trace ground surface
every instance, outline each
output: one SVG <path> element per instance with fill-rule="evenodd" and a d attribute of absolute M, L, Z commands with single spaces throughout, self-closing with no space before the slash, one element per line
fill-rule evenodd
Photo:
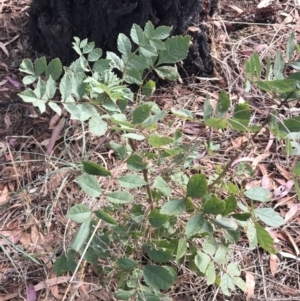
<path fill-rule="evenodd" d="M 0 234 L 8 238 L 44 263 L 40 265 L 35 264 L 20 252 L 8 246 L 6 241 L 0 237 L 0 242 L 6 252 L 0 251 L 0 301 L 9 300 L 25 300 L 25 286 L 33 286 L 38 295 L 38 300 L 62 300 L 70 276 L 57 277 L 52 271 L 51 256 L 70 242 L 75 230 L 64 216 L 72 205 L 83 202 L 94 208 L 100 205 L 91 200 L 83 199 L 72 180 L 72 175 L 50 173 L 63 165 L 64 160 L 78 162 L 82 157 L 81 130 L 70 122 L 67 143 L 63 138 L 63 131 L 57 138 L 51 157 L 46 156 L 46 150 L 58 119 L 49 111 L 41 116 L 31 105 L 21 102 L 17 95 L 22 89 L 22 76 L 18 69 L 23 58 L 35 59 L 37 55 L 30 49 L 26 32 L 27 14 L 30 0 L 1 0 L 0 5 L 0 205 L 4 204 L 10 195 L 9 206 L 4 207 L 0 213 Z M 257 120 L 263 119 L 264 112 L 272 106 L 270 99 L 260 92 L 245 93 L 243 89 L 243 68 L 245 60 L 254 49 L 263 57 L 267 54 L 272 56 L 277 49 L 284 49 L 291 30 L 295 30 L 295 37 L 300 34 L 299 1 L 269 1 L 277 8 L 273 11 L 266 12 L 261 21 L 271 21 L 275 23 L 262 25 L 250 24 L 246 26 L 236 25 L 233 21 L 246 21 L 240 13 L 247 12 L 246 16 L 254 14 L 248 10 L 254 10 L 260 1 L 220 1 L 219 12 L 207 21 L 212 41 L 212 51 L 216 68 L 211 78 L 205 79 L 191 78 L 186 84 L 176 85 L 157 92 L 154 99 L 161 107 L 184 106 L 189 101 L 191 109 L 201 115 L 203 105 L 207 93 L 213 99 L 217 99 L 220 91 L 226 89 L 233 103 L 242 98 L 249 100 Z M 243 278 L 247 281 L 248 295 L 239 292 L 232 296 L 229 300 L 245 300 L 253 297 L 253 300 L 300 300 L 300 273 L 299 269 L 300 223 L 299 204 L 292 189 L 286 196 L 277 199 L 272 205 L 288 221 L 281 230 L 273 230 L 277 249 L 282 252 L 273 258 L 258 248 L 251 249 L 242 241 L 235 250 L 235 260 L 239 261 L 243 268 Z M 297 161 L 287 162 L 287 157 L 280 153 L 281 145 L 272 146 L 265 155 L 269 137 L 262 135 L 261 142 L 241 156 L 255 162 L 258 172 L 246 185 L 250 187 L 267 180 L 270 189 L 274 190 L 280 186 L 285 187 L 291 177 L 289 166 L 293 166 Z M 196 300 L 227 300 L 215 286 L 207 287 L 201 278 L 182 277 L 181 282 L 168 294 L 177 301 Z M 108 288 L 100 288 L 96 274 L 88 268 L 77 279 L 81 285 L 74 285 L 74 300 L 87 300 L 83 295 L 91 289 L 90 300 L 114 300 Z M 222 144 L 223 154 L 213 158 L 207 157 L 200 162 L 207 170 L 214 168 L 214 164 L 223 162 L 234 143 L 240 143 L 228 134 L 227 142 Z M 91 154 L 96 147 L 97 151 L 109 164 L 113 164 L 108 155 L 108 151 L 104 146 L 107 138 L 87 140 Z M 199 135 L 204 137 L 209 134 L 204 128 L 200 129 L 187 126 L 183 129 L 187 135 Z M 289 110 L 279 112 L 286 117 L 293 113 Z M 222 140 L 225 136 L 216 134 L 215 141 Z M 294 109 L 293 114 L 299 114 L 299 104 Z M 96 154 L 94 160 L 99 160 Z"/>

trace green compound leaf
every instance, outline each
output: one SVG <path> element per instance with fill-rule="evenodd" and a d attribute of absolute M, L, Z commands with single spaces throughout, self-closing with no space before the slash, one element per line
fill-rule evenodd
<path fill-rule="evenodd" d="M 78 223 L 81 223 L 91 218 L 91 211 L 86 205 L 82 204 L 77 204 L 70 209 L 67 214 L 66 217 Z"/>
<path fill-rule="evenodd" d="M 143 162 L 143 158 L 136 154 L 132 154 L 126 161 L 128 169 L 131 171 L 141 171 L 145 169 L 146 169 L 147 165 L 148 164 Z"/>
<path fill-rule="evenodd" d="M 103 120 L 101 116 L 99 115 L 93 115 L 89 120 L 89 131 L 93 134 L 97 136 L 102 136 L 106 133 L 107 129 L 107 122 Z"/>
<path fill-rule="evenodd" d="M 132 202 L 134 198 L 133 199 L 133 195 L 127 192 L 123 191 L 116 191 L 107 195 L 107 198 L 109 202 L 117 204 L 123 204 Z"/>
<path fill-rule="evenodd" d="M 224 211 L 222 213 L 223 216 L 225 216 L 235 211 L 235 210 L 237 206 L 237 201 L 236 199 L 233 195 L 223 201 L 225 202 L 225 206 L 226 206 Z"/>
<path fill-rule="evenodd" d="M 145 265 L 143 268 L 143 273 L 146 284 L 156 290 L 166 290 L 170 288 L 176 280 L 176 276 L 174 277 L 167 268 L 160 266 L 149 265 Z"/>
<path fill-rule="evenodd" d="M 129 38 L 124 34 L 122 33 L 120 33 L 117 40 L 118 50 L 123 54 L 127 56 L 129 56 L 131 53 L 132 45 Z"/>
<path fill-rule="evenodd" d="M 189 35 L 184 37 L 182 36 L 175 36 L 167 40 L 164 44 L 166 49 L 159 52 L 159 59 L 156 65 L 157 66 L 158 66 L 162 64 L 172 64 L 180 61 L 186 58 L 188 51 L 190 39 Z"/>
<path fill-rule="evenodd" d="M 71 272 L 73 273 L 75 271 L 77 264 L 70 255 L 63 254 L 57 258 L 53 266 L 53 269 L 56 275 L 59 276 L 60 276 L 65 273 L 70 271 Z"/>
<path fill-rule="evenodd" d="M 153 186 L 155 188 L 160 192 L 167 197 L 169 197 L 170 196 L 172 191 L 168 184 L 162 177 L 159 176 L 155 178 Z"/>
<path fill-rule="evenodd" d="M 205 221 L 203 217 L 203 215 L 199 214 L 194 216 L 187 222 L 185 231 L 185 235 L 189 238 L 194 235 L 200 232 L 203 226 Z"/>
<path fill-rule="evenodd" d="M 229 230 L 235 230 L 237 229 L 237 225 L 234 219 L 230 218 L 223 217 L 219 216 L 217 216 L 215 220 L 212 221 L 214 224 L 224 229 Z"/>
<path fill-rule="evenodd" d="M 205 202 L 203 206 L 203 212 L 207 214 L 217 215 L 223 213 L 224 209 L 225 211 L 226 206 L 225 202 L 218 199 L 217 197 L 213 196 L 208 200 L 206 201 Z"/>
<path fill-rule="evenodd" d="M 142 91 L 145 96 L 150 97 L 152 96 L 156 89 L 156 85 L 154 81 L 152 80 L 148 80 L 147 83 L 142 86 Z"/>
<path fill-rule="evenodd" d="M 148 291 L 140 291 L 142 292 L 138 292 L 138 297 L 137 301 L 158 301 L 162 300 L 153 293 Z"/>
<path fill-rule="evenodd" d="M 234 282 L 234 284 L 240 288 L 243 292 L 246 292 L 247 290 L 247 286 L 245 282 L 244 282 L 242 278 L 238 277 L 231 277 L 233 282 Z"/>
<path fill-rule="evenodd" d="M 164 26 L 160 26 L 155 29 L 154 28 L 154 33 L 151 37 L 151 38 L 156 39 L 162 40 L 168 38 L 171 32 L 172 28 L 173 27 Z M 145 33 L 146 31 L 146 26 L 145 28 Z"/>
<path fill-rule="evenodd" d="M 292 132 L 300 132 L 300 117 L 298 116 L 297 116 L 284 120 L 283 124 L 280 123 L 279 125 L 279 129 L 283 132 L 287 134 L 288 134 Z"/>
<path fill-rule="evenodd" d="M 96 178 L 95 176 L 86 174 L 80 175 L 82 176 L 77 177 L 77 180 L 79 185 L 88 196 L 94 197 L 98 197 L 101 195 L 102 191 L 97 179 Z"/>
<path fill-rule="evenodd" d="M 94 48 L 90 53 L 89 51 L 88 58 L 87 57 L 88 61 L 93 62 L 94 62 L 100 59 L 102 55 L 102 49 L 98 48 Z"/>
<path fill-rule="evenodd" d="M 256 247 L 258 243 L 257 238 L 257 232 L 255 227 L 251 221 L 247 221 L 246 231 L 247 237 L 249 241 L 249 247 L 252 248 Z"/>
<path fill-rule="evenodd" d="M 70 246 L 70 249 L 72 249 L 76 251 L 76 252 L 80 252 L 81 248 L 84 247 L 84 246 L 88 239 L 91 233 L 92 229 L 92 219 L 88 219 L 82 223 L 75 237 Z"/>
<path fill-rule="evenodd" d="M 49 107 L 56 113 L 60 116 L 62 112 L 61 107 L 59 107 L 55 102 L 49 101 L 51 102 L 48 102 Z"/>
<path fill-rule="evenodd" d="M 176 260 L 178 260 L 183 257 L 186 253 L 187 247 L 187 242 L 185 238 L 180 238 L 178 242 L 176 256 Z"/>
<path fill-rule="evenodd" d="M 213 256 L 217 250 L 218 249 L 218 245 L 213 236 L 214 235 L 208 235 L 205 239 L 202 245 L 202 250 L 209 255 Z"/>
<path fill-rule="evenodd" d="M 240 131 L 249 131 L 249 121 L 244 119 L 230 118 L 228 118 L 228 122 L 233 130 Z"/>
<path fill-rule="evenodd" d="M 46 109 L 46 101 L 38 98 L 33 91 L 29 90 L 26 90 L 18 94 L 22 99 L 25 102 L 29 102 L 33 104 L 31 105 L 38 107 L 41 113 L 44 113 Z"/>
<path fill-rule="evenodd" d="M 94 49 L 95 45 L 95 44 L 94 42 L 90 42 L 85 45 L 84 46 L 82 50 L 83 53 L 86 54 L 90 52 Z"/>
<path fill-rule="evenodd" d="M 135 175 L 125 175 L 127 176 L 123 176 L 117 179 L 120 186 L 121 186 L 125 188 L 138 188 L 146 185 L 147 183 L 144 179 L 139 176 Z"/>
<path fill-rule="evenodd" d="M 206 269 L 207 269 L 208 265 L 211 261 L 211 258 L 206 254 L 200 251 L 198 251 L 196 256 L 195 257 L 195 263 L 198 268 L 201 271 L 199 272 L 205 273 Z"/>
<path fill-rule="evenodd" d="M 165 223 L 169 221 L 169 216 L 165 215 L 160 213 L 158 209 L 155 209 L 151 211 L 148 217 L 150 223 L 153 227 L 158 228 L 162 227 Z"/>
<path fill-rule="evenodd" d="M 213 261 L 210 261 L 208 265 L 205 273 L 207 282 L 207 285 L 210 285 L 215 283 L 216 279 L 216 269 Z"/>
<path fill-rule="evenodd" d="M 99 258 L 103 259 L 107 259 L 110 255 L 110 251 L 109 244 L 110 243 L 109 238 L 106 234 L 100 233 L 102 234 L 98 233 L 94 236 L 93 236 L 92 240 L 88 249 L 84 256 L 84 258 L 87 262 L 92 263 L 96 265 L 98 261 Z"/>
<path fill-rule="evenodd" d="M 274 244 L 273 240 L 269 233 L 261 226 L 256 222 L 254 222 L 254 226 L 256 230 L 258 244 L 265 250 L 269 253 L 272 254 L 276 254 L 276 249 L 275 249 L 273 244 Z"/>
<path fill-rule="evenodd" d="M 46 69 L 46 74 L 47 80 L 50 76 L 52 77 L 54 81 L 58 80 L 61 74 L 62 70 L 62 66 L 61 61 L 57 58 L 51 60 Z"/>
<path fill-rule="evenodd" d="M 25 76 L 22 80 L 23 84 L 25 85 L 29 85 L 36 81 L 37 77 L 33 75 L 34 76 L 30 75 L 27 75 L 29 76 Z M 24 92 L 28 91 L 29 90 L 25 90 Z"/>
<path fill-rule="evenodd" d="M 221 118 L 223 118 L 226 114 L 230 106 L 230 101 L 228 96 L 226 92 L 224 91 L 222 91 L 219 96 L 215 110 L 216 117 Z"/>
<path fill-rule="evenodd" d="M 136 124 L 140 124 L 144 122 L 150 115 L 151 110 L 152 106 L 148 104 L 145 104 L 140 106 L 133 111 L 133 123 Z"/>
<path fill-rule="evenodd" d="M 240 103 L 242 104 L 237 104 L 234 109 L 234 113 L 233 116 L 234 118 L 240 120 L 245 120 L 248 124 L 250 121 L 251 113 L 249 104 L 245 103 Z"/>
<path fill-rule="evenodd" d="M 227 267 L 227 273 L 232 276 L 240 276 L 241 273 L 239 267 L 237 263 L 229 263 Z"/>
<path fill-rule="evenodd" d="M 238 220 L 241 221 L 246 221 L 251 217 L 251 213 L 249 212 L 243 212 L 245 213 L 240 213 L 232 214 L 231 217 L 233 217 Z"/>
<path fill-rule="evenodd" d="M 250 199 L 256 201 L 267 202 L 271 201 L 272 193 L 268 190 L 264 188 L 260 187 L 253 187 L 255 188 L 250 188 L 250 189 L 244 192 L 244 195 Z"/>
<path fill-rule="evenodd" d="M 72 84 L 70 76 L 68 73 L 65 73 L 60 82 L 59 88 L 61 96 L 61 100 L 64 102 L 65 101 L 71 96 L 72 92 Z"/>
<path fill-rule="evenodd" d="M 120 300 L 127 300 L 132 297 L 136 294 L 136 290 L 129 290 L 125 291 L 127 290 L 118 289 L 114 294 L 117 299 Z"/>
<path fill-rule="evenodd" d="M 46 71 L 47 65 L 46 58 L 44 57 L 40 57 L 42 58 L 37 59 L 35 63 L 34 70 L 35 68 L 35 75 L 38 76 L 42 74 L 42 73 Z"/>
<path fill-rule="evenodd" d="M 269 226 L 274 227 L 279 227 L 285 224 L 285 223 L 284 219 L 280 216 L 280 214 L 275 211 L 271 208 L 259 208 L 255 209 L 255 215 L 266 224 Z"/>
<path fill-rule="evenodd" d="M 125 138 L 131 139 L 139 141 L 141 141 L 145 139 L 146 138 L 142 135 L 134 133 L 129 133 L 121 135 Z"/>
<path fill-rule="evenodd" d="M 173 142 L 173 139 L 168 137 L 163 137 L 155 135 L 150 135 L 148 139 L 149 144 L 154 147 L 159 147 L 170 144 Z"/>
<path fill-rule="evenodd" d="M 205 176 L 201 174 L 196 174 L 191 177 L 187 185 L 187 192 L 186 196 L 189 197 L 196 198 L 200 198 L 206 194 L 208 188 L 207 181 Z"/>
<path fill-rule="evenodd" d="M 107 170 L 101 166 L 95 163 L 86 161 L 84 161 L 82 162 L 84 170 L 87 174 L 94 175 L 96 175 L 106 177 L 111 176 L 111 173 Z"/>
<path fill-rule="evenodd" d="M 147 254 L 151 260 L 157 263 L 165 263 L 172 260 L 173 258 L 173 256 L 171 252 L 167 250 L 161 249 L 162 248 L 156 249 L 149 246 L 145 246 L 145 251 L 146 249 Z"/>
<path fill-rule="evenodd" d="M 225 129 L 227 126 L 226 119 L 222 118 L 209 118 L 205 120 L 205 125 L 216 129 Z"/>
<path fill-rule="evenodd" d="M 35 75 L 35 73 L 32 61 L 29 59 L 24 59 L 21 64 L 19 70 L 24 73 L 32 75 L 36 76 Z"/>
<path fill-rule="evenodd" d="M 230 290 L 231 291 L 235 291 L 235 285 L 232 279 L 229 275 L 225 273 L 225 274 L 222 275 L 221 278 L 220 286 L 222 291 L 225 295 L 230 296 L 231 294 Z"/>
<path fill-rule="evenodd" d="M 114 218 L 105 212 L 106 211 L 100 210 L 96 210 L 98 211 L 94 211 L 94 214 L 99 218 L 105 222 L 111 225 L 117 225 L 117 223 Z"/>
<path fill-rule="evenodd" d="M 193 119 L 195 118 L 194 114 L 190 111 L 186 109 L 182 108 L 178 109 L 174 108 L 171 108 L 171 112 L 176 115 L 181 117 L 185 119 Z"/>
<path fill-rule="evenodd" d="M 186 204 L 185 199 L 176 199 L 168 202 L 163 205 L 160 211 L 160 213 L 170 215 L 178 215 L 182 213 L 186 210 Z"/>
<path fill-rule="evenodd" d="M 219 264 L 227 264 L 230 257 L 231 251 L 231 249 L 230 249 L 224 245 L 220 244 L 215 254 L 215 258 L 214 256 L 215 261 Z"/>
<path fill-rule="evenodd" d="M 117 159 L 121 159 L 121 160 L 125 159 L 125 158 L 127 154 L 127 150 L 125 146 L 121 144 L 119 144 L 113 141 L 110 141 L 109 143 L 109 147 L 113 150 L 115 155 Z"/>
<path fill-rule="evenodd" d="M 144 32 L 143 31 L 139 25 L 135 24 L 134 23 L 131 29 L 130 34 L 130 35 L 134 43 L 136 43 L 138 45 L 142 44 L 145 38 Z"/>
<path fill-rule="evenodd" d="M 129 84 L 133 84 L 142 85 L 142 75 L 141 71 L 134 69 L 132 69 L 126 68 L 126 70 L 124 74 L 124 81 Z"/>
<path fill-rule="evenodd" d="M 135 261 L 131 259 L 127 258 L 119 258 L 116 262 L 117 266 L 122 269 L 122 270 L 127 271 L 131 270 L 138 266 L 138 262 Z"/>
<path fill-rule="evenodd" d="M 223 229 L 224 237 L 226 241 L 228 241 L 232 243 L 237 243 L 239 240 L 241 232 L 240 229 L 235 230 L 233 231 L 234 230 L 229 230 Z"/>
<path fill-rule="evenodd" d="M 170 79 L 168 80 L 174 81 L 180 77 L 180 76 L 176 68 L 171 66 L 160 66 L 162 67 L 158 67 L 154 68 L 154 70 L 161 79 Z"/>

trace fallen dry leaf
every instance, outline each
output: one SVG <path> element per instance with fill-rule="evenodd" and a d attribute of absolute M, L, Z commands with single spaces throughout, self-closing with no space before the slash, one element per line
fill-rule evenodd
<path fill-rule="evenodd" d="M 31 239 L 31 235 L 28 233 L 24 232 L 21 234 L 20 241 L 22 245 L 25 249 L 29 247 L 32 242 Z"/>
<path fill-rule="evenodd" d="M 254 159 L 250 157 L 243 157 L 245 158 L 241 158 L 234 161 L 231 166 L 233 167 L 235 165 L 241 162 L 252 162 Z"/>
<path fill-rule="evenodd" d="M 244 10 L 234 5 L 230 5 L 229 7 L 233 10 L 237 12 L 239 14 L 241 14 L 243 11 Z"/>
<path fill-rule="evenodd" d="M 51 292 L 54 297 L 58 300 L 62 299 L 63 296 L 59 293 L 59 289 L 57 285 L 54 285 L 50 287 Z"/>
<path fill-rule="evenodd" d="M 31 235 L 30 233 L 32 243 L 35 245 L 37 245 L 40 239 L 40 234 L 38 229 L 36 225 L 33 225 L 31 228 Z"/>
<path fill-rule="evenodd" d="M 49 125 L 49 129 L 53 130 L 55 127 L 57 123 L 60 118 L 60 115 L 56 114 L 55 115 L 54 114 L 50 120 Z"/>
<path fill-rule="evenodd" d="M 0 42 L 0 47 L 7 56 L 9 57 L 9 53 L 7 49 L 4 44 L 5 43 Z"/>
<path fill-rule="evenodd" d="M 289 196 L 291 197 L 285 197 L 279 200 L 275 206 L 274 209 L 275 209 L 280 206 L 282 206 L 291 201 L 293 201 L 294 204 L 294 196 Z"/>
<path fill-rule="evenodd" d="M 272 228 L 268 228 L 265 230 L 267 230 L 273 239 L 274 241 L 274 243 L 279 243 L 279 239 L 277 237 L 278 231 L 276 229 Z"/>
<path fill-rule="evenodd" d="M 199 27 L 194 26 L 190 26 L 189 28 L 188 26 L 188 30 L 192 32 L 200 32 L 200 31 Z"/>
<path fill-rule="evenodd" d="M 295 217 L 299 215 L 300 213 L 300 204 L 294 204 L 292 208 L 290 208 L 290 210 L 286 213 L 285 217 L 285 221 L 286 223 L 291 220 Z"/>
<path fill-rule="evenodd" d="M 280 166 L 279 162 L 275 162 L 275 164 L 277 168 L 280 172 L 283 177 L 287 180 L 290 180 L 291 178 L 291 173 L 286 170 L 282 167 Z"/>
<path fill-rule="evenodd" d="M 292 188 L 294 184 L 294 181 L 292 180 L 290 180 L 286 182 L 285 185 L 282 185 L 275 189 L 273 193 L 275 201 L 276 200 L 278 200 L 282 198 L 288 194 Z"/>
<path fill-rule="evenodd" d="M 269 6 L 274 0 L 262 0 L 257 6 L 257 8 L 261 8 Z"/>
<path fill-rule="evenodd" d="M 281 232 L 285 234 L 289 241 L 292 245 L 295 251 L 297 257 L 299 256 L 300 252 L 298 247 L 291 235 L 286 231 L 282 230 Z"/>
<path fill-rule="evenodd" d="M 267 175 L 263 175 L 262 179 L 261 180 L 261 187 L 266 189 L 271 190 L 272 183 L 270 177 Z"/>
<path fill-rule="evenodd" d="M 55 143 L 59 138 L 59 136 L 64 127 L 65 123 L 65 119 L 66 118 L 62 117 L 58 124 L 55 127 L 52 133 L 49 143 L 47 147 L 46 154 L 50 155 L 55 145 Z"/>
<path fill-rule="evenodd" d="M 36 292 L 33 285 L 31 284 L 30 283 L 27 287 L 26 293 L 27 297 L 27 299 L 25 300 L 30 301 L 36 301 L 37 299 Z"/>
<path fill-rule="evenodd" d="M 248 141 L 248 138 L 244 136 L 240 137 L 239 137 L 235 139 L 231 139 L 231 143 L 234 149 L 240 149 L 241 147 L 244 143 L 244 142 Z"/>
<path fill-rule="evenodd" d="M 255 281 L 253 273 L 247 271 L 245 272 L 246 276 L 246 280 L 247 294 L 246 298 L 247 300 L 251 299 L 254 295 Z"/>
<path fill-rule="evenodd" d="M 14 230 L 8 231 L 4 231 L 6 230 L 0 231 L 0 234 L 8 239 L 13 243 L 18 243 L 21 237 L 22 230 L 18 229 Z M 0 244 L 5 245 L 9 243 L 5 240 L 1 238 L 0 239 Z"/>
<path fill-rule="evenodd" d="M 42 289 L 50 287 L 54 285 L 56 285 L 62 283 L 68 282 L 71 278 L 71 276 L 59 276 L 61 277 L 56 277 L 43 281 L 38 284 L 34 286 L 35 291 L 38 291 Z"/>
<path fill-rule="evenodd" d="M 278 289 L 283 295 L 294 296 L 299 296 L 300 294 L 300 290 L 297 290 L 286 286 L 284 287 L 279 286 Z"/>
<path fill-rule="evenodd" d="M 3 296 L 0 295 L 0 301 L 14 300 L 12 299 L 19 296 L 19 292 L 16 293 L 6 294 L 5 296 L 1 295 Z"/>
<path fill-rule="evenodd" d="M 66 168 L 64 169 L 58 170 L 57 172 L 52 174 L 49 178 L 49 189 L 53 190 L 54 189 L 60 186 L 64 178 L 66 178 L 70 172 L 70 170 Z"/>
<path fill-rule="evenodd" d="M 271 272 L 274 277 L 275 275 L 276 274 L 279 261 L 279 259 L 276 255 L 272 254 L 270 256 L 270 262 L 269 260 L 270 268 Z"/>
<path fill-rule="evenodd" d="M 8 189 L 7 186 L 4 186 L 2 190 L 1 192 L 0 190 L 0 206 L 4 204 L 7 200 L 9 195 L 8 193 Z"/>
<path fill-rule="evenodd" d="M 269 141 L 264 151 L 264 153 L 268 153 L 271 147 L 274 142 L 275 141 L 274 136 L 271 132 L 270 134 Z"/>
<path fill-rule="evenodd" d="M 270 156 L 270 154 L 262 154 L 260 155 L 259 155 L 254 159 L 252 163 L 252 167 L 253 169 L 256 168 L 257 164 L 263 160 Z"/>

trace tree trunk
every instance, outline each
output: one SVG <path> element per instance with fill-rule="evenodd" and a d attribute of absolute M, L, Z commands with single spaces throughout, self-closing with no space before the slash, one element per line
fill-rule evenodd
<path fill-rule="evenodd" d="M 123 33 L 129 36 L 133 22 L 143 27 L 149 19 L 155 26 L 164 25 L 173 27 L 171 35 L 180 35 L 186 33 L 189 26 L 200 26 L 200 31 L 188 32 L 192 37 L 192 45 L 184 65 L 185 70 L 187 75 L 195 74 L 204 76 L 212 73 L 213 67 L 210 54 L 210 45 L 205 25 L 200 25 L 216 8 L 218 0 L 33 0 L 30 9 L 30 20 L 29 37 L 34 49 L 39 52 L 47 53 L 52 57 L 59 57 L 64 64 L 69 64 L 76 59 L 76 54 L 72 47 L 73 36 L 77 36 L 81 39 L 87 38 L 103 50 L 117 52 L 117 38 L 119 33 Z"/>

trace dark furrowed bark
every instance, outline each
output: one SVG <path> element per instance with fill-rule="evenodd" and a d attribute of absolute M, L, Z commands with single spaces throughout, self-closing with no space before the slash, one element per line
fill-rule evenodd
<path fill-rule="evenodd" d="M 200 25 L 200 32 L 188 33 L 191 35 L 193 44 L 190 48 L 184 67 L 189 75 L 193 74 L 205 76 L 211 74 L 213 69 L 210 53 L 210 45 L 205 25 L 201 24 L 216 8 L 218 0 L 104 0 L 33 0 L 29 13 L 30 19 L 29 37 L 34 49 L 38 52 L 48 54 L 52 57 L 59 57 L 63 63 L 68 65 L 78 57 L 72 47 L 73 36 L 77 36 L 81 39 L 87 38 L 105 51 L 117 52 L 117 38 L 119 33 L 123 33 L 129 36 L 131 27 L 135 23 L 143 27 L 149 19 L 156 26 L 163 25 L 172 26 L 172 35 L 185 34 L 189 26 Z"/>

